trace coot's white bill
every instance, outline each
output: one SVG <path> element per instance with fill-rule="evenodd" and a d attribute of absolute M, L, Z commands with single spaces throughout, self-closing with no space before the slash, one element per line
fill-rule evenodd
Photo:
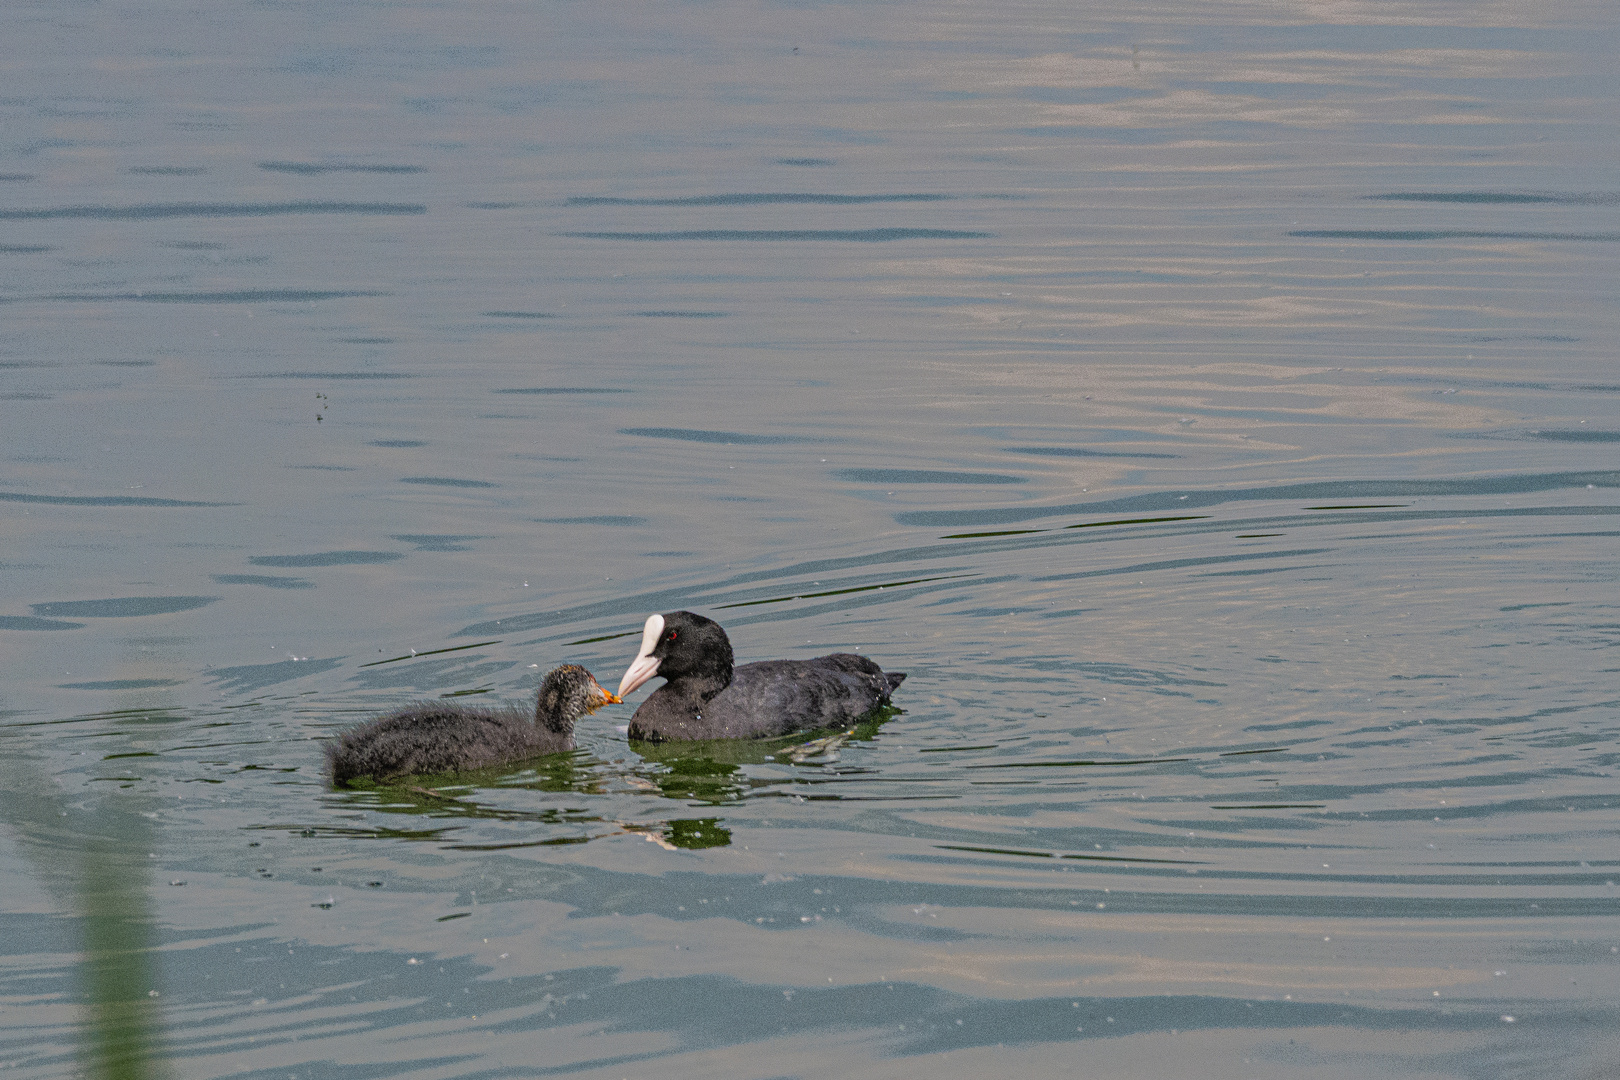
<path fill-rule="evenodd" d="M 646 622 L 638 655 L 623 675 L 617 693 L 620 698 L 634 690 L 657 674 L 661 659 L 652 654 L 664 631 L 665 621 L 661 614 L 652 614 Z"/>

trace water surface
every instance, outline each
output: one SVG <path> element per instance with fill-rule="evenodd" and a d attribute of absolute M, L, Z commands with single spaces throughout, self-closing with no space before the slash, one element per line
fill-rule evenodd
<path fill-rule="evenodd" d="M 376 7 L 265 3 L 218 11 L 14 5 L 0 147 L 0 650 L 3 1064 L 30 1076 L 853 1077 L 1036 1075 L 1599 1077 L 1613 1072 L 1620 989 L 1616 539 L 1620 532 L 1613 14 L 1599 5 L 1163 5 L 1117 14 L 1048 6 L 645 5 L 628 9 L 422 3 Z M 560 661 L 618 679 L 648 613 L 680 607 L 722 620 L 742 661 L 855 649 L 908 676 L 893 711 L 839 737 L 661 747 L 626 742 L 631 703 L 581 722 L 578 752 L 418 787 L 333 791 L 320 776 L 321 741 L 379 710 L 419 697 L 521 702 Z"/>

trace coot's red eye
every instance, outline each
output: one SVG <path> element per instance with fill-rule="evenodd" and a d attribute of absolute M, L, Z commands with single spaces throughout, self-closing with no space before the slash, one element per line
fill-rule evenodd
<path fill-rule="evenodd" d="M 678 633 L 672 630 L 669 635 L 668 640 L 676 640 Z"/>

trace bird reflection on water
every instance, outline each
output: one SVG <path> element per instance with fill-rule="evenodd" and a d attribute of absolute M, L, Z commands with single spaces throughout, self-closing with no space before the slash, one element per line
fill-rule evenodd
<path fill-rule="evenodd" d="M 441 819 L 479 819 L 559 827 L 583 827 L 584 832 L 479 844 L 456 844 L 457 824 L 405 829 L 317 826 L 314 835 L 361 835 L 442 842 L 450 850 L 488 850 L 576 844 L 619 835 L 638 834 L 667 847 L 693 849 L 727 846 L 732 835 L 722 816 L 615 818 L 552 806 L 539 809 L 518 808 L 501 799 L 504 794 L 520 790 L 551 794 L 656 796 L 690 805 L 718 807 L 756 798 L 789 796 L 788 786 L 831 781 L 830 773 L 848 771 L 839 764 L 842 747 L 875 739 L 882 725 L 902 711 L 888 706 L 870 715 L 859 725 L 806 740 L 803 733 L 771 739 L 694 741 L 674 743 L 630 742 L 635 758 L 604 761 L 580 749 L 531 760 L 515 773 L 510 765 L 459 773 L 436 784 L 432 777 L 414 777 L 383 783 L 361 779 L 331 793 L 337 804 L 361 807 L 369 811 Z M 814 795 L 811 799 L 838 798 L 834 795 Z"/>

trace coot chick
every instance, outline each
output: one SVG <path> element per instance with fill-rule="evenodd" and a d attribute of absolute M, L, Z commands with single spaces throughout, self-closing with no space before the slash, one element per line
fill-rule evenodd
<path fill-rule="evenodd" d="M 651 616 L 646 622 L 639 653 L 625 673 L 617 692 L 622 697 L 657 674 L 669 680 L 638 707 L 629 727 L 629 738 L 650 741 L 695 740 L 769 737 L 802 730 L 847 726 L 889 701 L 891 692 L 906 678 L 904 673 L 886 673 L 868 658 L 841 652 L 807 660 L 771 660 L 733 667 L 733 652 L 725 631 L 715 622 L 685 610 Z"/>
<path fill-rule="evenodd" d="M 332 781 L 339 784 L 364 776 L 380 781 L 416 774 L 442 774 L 490 767 L 572 749 L 574 720 L 620 698 L 602 688 L 584 667 L 569 664 L 556 668 L 543 679 L 532 713 L 514 706 L 492 709 L 440 702 L 420 702 L 350 729 L 324 748 Z"/>

